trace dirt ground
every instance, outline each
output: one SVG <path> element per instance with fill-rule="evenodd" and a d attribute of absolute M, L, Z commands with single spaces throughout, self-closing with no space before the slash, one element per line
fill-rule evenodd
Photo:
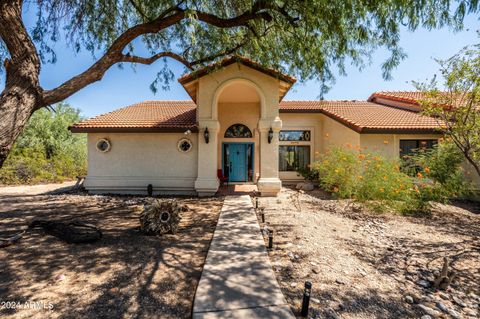
<path fill-rule="evenodd" d="M 35 217 L 61 221 L 82 220 L 102 228 L 103 237 L 99 242 L 88 244 L 67 244 L 54 237 L 44 234 L 42 230 L 35 230 L 28 233 L 18 243 L 0 250 L 0 317 L 5 318 L 190 318 L 193 298 L 221 207 L 222 199 L 179 199 L 190 208 L 183 214 L 178 234 L 159 237 L 141 235 L 138 230 L 141 198 L 90 196 L 82 194 L 44 195 L 4 194 L 0 195 L 0 237 L 6 237 L 22 229 Z"/>
<path fill-rule="evenodd" d="M 36 195 L 45 194 L 60 193 L 68 191 L 73 188 L 76 182 L 72 181 L 67 181 L 63 183 L 49 184 L 27 185 L 15 186 L 4 186 L 0 185 L 0 195 Z"/>
<path fill-rule="evenodd" d="M 274 249 L 270 251 L 270 258 L 283 292 L 294 310 L 300 309 L 305 280 L 313 283 L 310 318 L 419 318 L 427 314 L 432 318 L 479 318 L 480 288 L 480 215 L 453 206 L 437 205 L 435 210 L 430 216 L 410 217 L 388 214 L 367 213 L 346 201 L 336 201 L 319 191 L 302 193 L 285 188 L 278 198 L 259 198 L 260 206 L 265 208 L 267 227 L 274 229 Z M 434 292 L 432 285 L 434 274 L 441 270 L 443 256 L 448 256 L 457 275 L 452 288 L 444 292 Z"/>

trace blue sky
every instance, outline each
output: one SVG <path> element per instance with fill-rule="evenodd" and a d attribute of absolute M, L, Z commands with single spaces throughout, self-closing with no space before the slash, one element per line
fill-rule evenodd
<path fill-rule="evenodd" d="M 390 82 L 382 79 L 380 66 L 389 54 L 384 50 L 379 50 L 372 57 L 372 64 L 360 71 L 353 67 L 347 67 L 347 76 L 342 77 L 338 76 L 336 82 L 325 96 L 325 99 L 348 100 L 352 99 L 365 100 L 373 91 L 386 90 L 412 90 L 411 80 L 418 80 L 423 81 L 433 76 L 438 70 L 438 66 L 434 58 L 447 58 L 451 56 L 464 46 L 480 42 L 477 36 L 478 18 L 474 16 L 467 16 L 465 23 L 465 31 L 454 33 L 447 29 L 429 31 L 421 29 L 415 32 L 402 31 L 401 38 L 401 46 L 409 56 L 392 72 L 393 78 Z M 151 66 L 138 65 L 134 69 L 127 64 L 122 70 L 115 66 L 109 70 L 101 81 L 91 85 L 67 99 L 70 104 L 81 109 L 83 115 L 89 117 L 110 111 L 129 104 L 144 100 L 180 100 L 189 98 L 181 85 L 174 81 L 168 91 L 159 90 L 155 95 L 148 87 L 154 79 L 158 70 L 164 66 L 161 60 Z M 87 51 L 76 54 L 62 43 L 58 43 L 54 46 L 58 59 L 57 63 L 44 65 L 41 72 L 41 83 L 45 89 L 53 88 L 89 67 L 95 59 Z M 296 84 L 284 99 L 311 100 L 319 99 L 319 84 L 313 80 L 303 84 Z M 181 64 L 170 59 L 167 63 L 177 78 L 183 74 L 184 69 Z M 31 24 L 31 12 L 26 13 L 26 25 Z M 4 86 L 1 82 L 0 89 Z"/>

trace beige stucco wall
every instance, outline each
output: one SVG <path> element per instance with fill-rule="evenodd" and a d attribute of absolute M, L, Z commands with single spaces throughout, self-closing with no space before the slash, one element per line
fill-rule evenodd
<path fill-rule="evenodd" d="M 400 151 L 400 140 L 430 139 L 440 139 L 443 134 L 361 134 L 361 145 L 365 150 L 380 154 L 391 159 L 399 159 Z M 480 178 L 471 165 L 465 161 L 462 165 L 467 181 L 473 184 L 474 189 L 480 189 Z"/>
<path fill-rule="evenodd" d="M 315 161 L 316 156 L 333 147 L 359 147 L 379 153 L 389 158 L 396 159 L 399 155 L 399 140 L 404 139 L 417 139 L 440 138 L 439 134 L 434 135 L 402 134 L 360 134 L 337 121 L 323 114 L 313 113 L 279 113 L 279 80 L 240 64 L 236 63 L 198 79 L 197 98 L 197 117 L 200 133 L 186 136 L 182 133 L 88 133 L 88 157 L 89 162 L 88 175 L 85 185 L 91 192 L 145 193 L 148 184 L 153 184 L 155 193 L 196 193 L 200 195 L 212 195 L 217 191 L 219 184 L 216 171 L 222 167 L 222 142 L 255 142 L 255 158 L 254 176 L 262 195 L 276 195 L 281 189 L 281 180 L 288 181 L 300 179 L 295 172 L 279 172 L 279 145 L 306 144 L 305 142 L 279 142 L 278 135 L 279 130 L 312 130 L 311 151 L 311 162 Z M 253 139 L 224 139 L 225 129 L 236 123 L 246 124 L 252 131 Z M 96 143 L 99 138 L 108 138 L 112 144 L 112 150 L 104 154 L 96 150 Z M 184 137 L 188 137 L 193 143 L 193 149 L 187 153 L 177 151 L 177 142 Z M 253 88 L 255 92 L 244 95 L 234 87 L 239 84 Z M 208 144 L 202 136 L 206 127 L 210 133 L 210 140 Z M 270 127 L 274 132 L 274 137 L 271 143 L 266 142 Z M 241 102 L 236 99 L 246 99 Z"/>
<path fill-rule="evenodd" d="M 322 115 L 322 134 L 321 147 L 320 151 L 323 153 L 329 149 L 333 147 L 344 147 L 348 145 L 355 147 L 360 145 L 360 134 L 340 123 L 327 116 Z"/>
<path fill-rule="evenodd" d="M 218 118 L 220 125 L 220 129 L 218 133 L 217 164 L 217 169 L 222 169 L 222 144 L 225 142 L 229 143 L 238 142 L 244 143 L 248 142 L 255 143 L 254 156 L 254 182 L 256 182 L 255 176 L 259 177 L 260 163 L 260 146 L 260 135 L 257 127 L 260 116 L 260 103 L 219 103 L 218 110 Z M 237 123 L 246 125 L 252 132 L 253 136 L 252 138 L 225 138 L 224 135 L 226 130 L 232 125 Z"/>
<path fill-rule="evenodd" d="M 154 188 L 154 193 L 194 193 L 194 183 L 197 173 L 197 156 L 198 134 L 191 134 L 187 136 L 182 133 L 88 133 L 88 174 L 85 184 L 86 189 L 95 193 L 111 192 L 118 193 L 146 193 L 147 185 L 152 184 Z M 181 152 L 177 149 L 177 144 L 180 139 L 185 137 L 193 141 L 193 149 L 187 153 Z M 111 143 L 111 150 L 105 153 L 99 152 L 96 148 L 96 143 L 101 138 L 107 138 Z"/>
<path fill-rule="evenodd" d="M 432 139 L 438 139 L 443 135 L 439 134 L 361 134 L 360 136 L 362 148 L 372 152 L 377 153 L 387 158 L 394 159 L 399 159 L 400 145 L 400 140 Z"/>
<path fill-rule="evenodd" d="M 310 143 L 300 142 L 280 142 L 280 145 L 311 145 L 311 163 L 318 159 L 318 155 L 323 153 L 332 147 L 350 147 L 353 149 L 360 147 L 365 151 L 379 154 L 390 159 L 399 159 L 400 145 L 400 140 L 405 139 L 438 139 L 443 136 L 440 134 L 360 134 L 340 123 L 322 114 L 306 113 L 281 113 L 281 119 L 283 123 L 282 130 L 308 130 L 312 131 L 312 140 Z M 470 164 L 464 163 L 463 167 L 465 171 L 467 180 L 471 182 L 479 189 L 480 179 Z M 286 183 L 295 182 L 302 179 L 296 172 L 279 172 L 280 179 Z"/>
<path fill-rule="evenodd" d="M 215 99 L 221 95 L 221 88 L 225 88 L 228 84 L 234 84 L 234 80 L 246 80 L 256 86 L 261 92 L 259 92 L 264 100 L 265 107 L 262 113 L 262 117 L 267 118 L 274 118 L 278 116 L 279 84 L 278 80 L 260 72 L 238 63 L 235 63 L 199 79 L 199 84 L 197 100 L 197 104 L 199 108 L 197 113 L 199 120 L 206 119 L 217 119 L 218 113 L 216 107 Z"/>

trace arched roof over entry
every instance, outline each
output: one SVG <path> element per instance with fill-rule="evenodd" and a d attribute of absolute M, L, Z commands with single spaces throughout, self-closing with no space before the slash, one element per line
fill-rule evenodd
<path fill-rule="evenodd" d="M 203 77 L 211 74 L 234 63 L 238 63 L 265 74 L 279 81 L 279 101 L 281 101 L 291 87 L 296 81 L 296 78 L 293 77 L 271 68 L 266 67 L 247 58 L 239 56 L 230 56 L 216 63 L 201 68 L 183 76 L 178 79 L 179 83 L 183 86 L 194 102 L 197 102 L 198 84 L 199 79 Z"/>

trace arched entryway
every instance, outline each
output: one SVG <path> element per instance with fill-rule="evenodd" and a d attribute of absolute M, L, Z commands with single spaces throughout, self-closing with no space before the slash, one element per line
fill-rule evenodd
<path fill-rule="evenodd" d="M 198 194 L 202 196 L 214 193 L 218 188 L 219 183 L 224 180 L 224 176 L 219 175 L 224 173 L 225 167 L 222 158 L 225 154 L 223 148 L 224 143 L 251 143 L 253 156 L 253 167 L 251 172 L 247 172 L 247 183 L 254 183 L 258 185 L 258 190 L 262 196 L 275 196 L 281 189 L 281 182 L 278 175 L 278 133 L 283 125 L 279 116 L 278 104 L 284 91 L 282 82 L 277 77 L 273 77 L 270 71 L 265 73 L 258 69 L 241 63 L 234 63 L 207 75 L 202 75 L 199 79 L 191 80 L 192 84 L 188 86 L 188 91 L 197 103 L 197 115 L 199 131 L 198 150 L 198 175 L 194 185 Z M 248 126 L 252 133 L 252 137 L 241 138 L 237 137 L 231 138 L 225 137 L 225 131 L 232 125 L 238 123 Z"/>
<path fill-rule="evenodd" d="M 216 97 L 217 105 L 216 109 L 217 117 L 220 127 L 219 134 L 219 144 L 218 169 L 222 171 L 223 176 L 228 178 L 229 183 L 255 183 L 259 175 L 259 136 L 257 126 L 261 116 L 261 97 L 255 86 L 248 81 L 240 79 L 236 81 L 228 81 L 228 83 L 219 87 L 220 94 Z"/>

